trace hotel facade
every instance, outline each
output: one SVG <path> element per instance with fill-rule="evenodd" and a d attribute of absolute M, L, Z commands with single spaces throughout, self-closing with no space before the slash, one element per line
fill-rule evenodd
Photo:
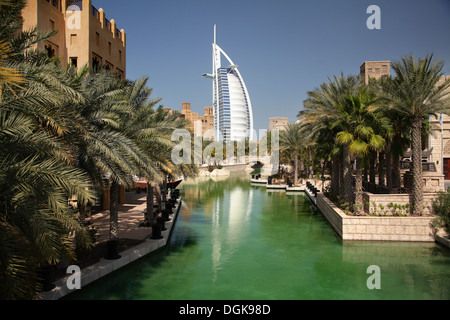
<path fill-rule="evenodd" d="M 212 80 L 213 96 L 214 128 L 215 132 L 214 137 L 216 141 L 239 141 L 248 138 L 253 140 L 253 111 L 249 93 L 238 67 L 222 49 L 216 44 L 216 26 L 214 26 L 213 61 L 213 70 L 212 74 L 204 74 L 203 76 Z M 227 60 L 229 65 L 226 67 L 222 67 L 222 56 Z"/>
<path fill-rule="evenodd" d="M 93 6 L 91 0 L 27 0 L 27 6 L 22 10 L 23 30 L 30 30 L 37 26 L 40 31 L 57 31 L 57 34 L 38 44 L 36 49 L 45 50 L 49 57 L 58 57 L 64 67 L 68 65 L 79 67 L 87 65 L 94 69 L 105 67 L 120 74 L 121 78 L 126 79 L 126 35 L 124 30 L 119 28 L 114 19 L 108 19 L 103 9 L 98 9 Z"/>

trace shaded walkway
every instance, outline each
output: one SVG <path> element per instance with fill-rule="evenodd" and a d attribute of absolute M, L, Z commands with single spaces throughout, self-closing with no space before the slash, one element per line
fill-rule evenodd
<path fill-rule="evenodd" d="M 141 240 L 142 241 L 151 235 L 151 228 L 139 227 L 139 224 L 144 221 L 144 214 L 143 212 L 146 208 L 146 194 L 137 194 L 134 192 L 126 192 L 126 203 L 119 205 L 119 239 Z M 110 221 L 109 210 L 104 210 L 93 215 L 90 221 L 93 227 L 97 229 L 98 241 L 101 243 L 109 240 L 109 235 Z"/>

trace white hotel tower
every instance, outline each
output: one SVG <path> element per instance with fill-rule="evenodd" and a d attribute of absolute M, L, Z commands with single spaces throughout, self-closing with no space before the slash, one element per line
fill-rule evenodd
<path fill-rule="evenodd" d="M 239 141 L 248 138 L 253 139 L 253 112 L 249 94 L 246 86 L 238 68 L 223 50 L 216 44 L 216 26 L 214 26 L 213 61 L 213 73 L 202 75 L 213 80 L 213 101 L 215 133 L 215 141 Z M 221 59 L 222 55 L 228 60 L 229 67 L 221 67 Z"/>

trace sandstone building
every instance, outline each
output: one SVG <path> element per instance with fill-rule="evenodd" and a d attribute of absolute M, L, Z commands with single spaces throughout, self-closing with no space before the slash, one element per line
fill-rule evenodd
<path fill-rule="evenodd" d="M 56 35 L 37 45 L 37 49 L 46 50 L 50 57 L 59 57 L 64 67 L 68 64 L 79 67 L 87 65 L 94 69 L 104 66 L 119 73 L 122 78 L 126 78 L 126 35 L 123 29 L 119 29 L 114 19 L 107 19 L 104 9 L 98 9 L 93 6 L 91 0 L 28 0 L 28 4 L 22 12 L 23 21 L 23 30 L 28 30 L 37 26 L 40 31 L 57 31 Z"/>
<path fill-rule="evenodd" d="M 274 117 L 269 119 L 269 131 L 276 129 L 283 130 L 285 129 L 289 122 L 289 119 L 285 117 Z"/>

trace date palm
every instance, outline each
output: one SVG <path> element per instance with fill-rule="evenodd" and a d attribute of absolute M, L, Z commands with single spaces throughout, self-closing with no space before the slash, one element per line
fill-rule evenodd
<path fill-rule="evenodd" d="M 360 215 L 363 213 L 362 184 L 362 163 L 364 158 L 370 150 L 381 151 L 385 146 L 385 141 L 382 136 L 375 133 L 378 127 L 388 127 L 386 120 L 378 116 L 370 108 L 375 100 L 367 93 L 362 90 L 358 96 L 347 96 L 339 106 L 338 111 L 338 116 L 337 121 L 332 125 L 342 130 L 336 136 L 336 141 L 344 146 L 347 152 L 355 157 L 356 165 L 355 194 L 355 206 L 356 214 Z M 351 203 L 354 201 L 348 197 L 347 202 Z"/>
<path fill-rule="evenodd" d="M 298 164 L 300 148 L 301 149 L 306 138 L 302 133 L 301 128 L 302 130 L 302 125 L 299 123 L 289 123 L 285 128 L 285 130 L 281 131 L 279 137 L 280 141 L 279 144 L 281 153 L 287 152 L 288 154 L 292 152 L 294 163 L 294 185 L 298 184 L 298 170 L 299 162 Z"/>
<path fill-rule="evenodd" d="M 395 78 L 389 78 L 382 82 L 383 93 L 381 98 L 388 110 L 395 110 L 400 116 L 411 124 L 412 156 L 412 204 L 411 213 L 415 216 L 422 216 L 423 199 L 422 156 L 422 129 L 423 121 L 430 116 L 436 116 L 440 113 L 450 113 L 450 108 L 448 90 L 450 87 L 450 80 L 445 81 L 442 85 L 438 85 L 444 63 L 433 61 L 433 55 L 428 55 L 424 58 L 420 58 L 417 60 L 411 55 L 393 63 L 392 67 L 396 74 Z"/>
<path fill-rule="evenodd" d="M 153 200 L 154 188 L 164 183 L 169 172 L 174 175 L 181 174 L 190 175 L 196 168 L 187 164 L 175 166 L 171 160 L 171 152 L 174 144 L 171 138 L 174 130 L 186 128 L 186 121 L 181 119 L 179 114 L 170 114 L 161 106 L 155 108 L 156 104 L 162 100 L 158 98 L 152 99 L 151 96 L 153 90 L 147 86 L 148 78 L 144 77 L 134 82 L 128 87 L 126 95 L 126 103 L 131 106 L 132 110 L 128 117 L 123 117 L 122 120 L 126 135 L 132 139 L 146 155 L 148 159 L 146 167 L 140 167 L 139 175 L 144 176 L 149 181 L 147 189 L 147 212 L 145 220 L 148 224 L 155 218 L 153 215 Z"/>
<path fill-rule="evenodd" d="M 85 228 L 79 223 L 76 213 L 68 203 L 68 198 L 77 198 L 82 204 L 94 199 L 89 189 L 88 176 L 81 170 L 73 166 L 69 149 L 63 138 L 64 132 L 68 132 L 77 126 L 76 116 L 65 106 L 74 101 L 73 95 L 66 95 L 68 90 L 63 83 L 56 81 L 54 73 L 49 72 L 52 68 L 42 68 L 28 63 L 18 65 L 24 80 L 12 90 L 3 90 L 0 102 L 0 143 L 2 150 L 0 154 L 0 215 L 0 298 L 7 299 L 34 299 L 40 286 L 37 274 L 38 267 L 57 262 L 64 258 L 70 261 L 75 259 L 69 235 L 75 232 L 85 246 L 90 246 L 90 241 Z M 3 64 L 2 67 L 12 68 L 11 64 Z M 42 79 L 54 79 L 51 84 Z"/>
<path fill-rule="evenodd" d="M 345 96 L 352 95 L 358 95 L 359 91 L 362 86 L 362 81 L 353 75 L 347 76 L 342 75 L 336 76 L 321 84 L 319 88 L 308 92 L 308 97 L 304 104 L 304 109 L 298 115 L 302 122 L 309 126 L 311 130 L 310 134 L 317 137 L 329 135 L 331 129 L 334 136 L 343 129 L 331 124 L 336 122 L 338 115 L 338 108 L 343 102 Z M 352 195 L 351 183 L 352 177 L 350 167 L 350 155 L 347 149 L 341 147 L 340 150 L 336 149 L 329 149 L 342 155 L 338 157 L 334 157 L 333 169 L 341 168 L 338 174 L 332 174 L 333 179 L 332 184 L 335 187 L 335 191 L 339 190 L 339 195 L 349 201 Z"/>

